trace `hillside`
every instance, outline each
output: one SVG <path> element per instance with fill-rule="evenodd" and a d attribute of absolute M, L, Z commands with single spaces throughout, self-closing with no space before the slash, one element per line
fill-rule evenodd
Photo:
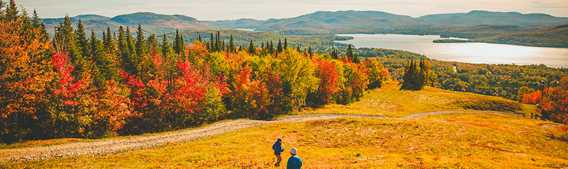
<path fill-rule="evenodd" d="M 331 106 L 338 113 L 369 113 L 384 114 L 388 116 L 386 119 L 364 118 L 321 119 L 313 121 L 284 121 L 235 131 L 189 142 L 99 156 L 83 156 L 25 163 L 0 163 L 0 165 L 9 168 L 149 168 L 208 168 L 212 167 L 229 168 L 271 168 L 273 158 L 270 147 L 275 138 L 280 137 L 284 138 L 284 146 L 287 150 L 291 147 L 298 147 L 306 168 L 354 167 L 361 168 L 375 167 L 388 168 L 560 168 L 568 166 L 568 143 L 556 137 L 560 125 L 544 121 L 528 119 L 508 112 L 468 110 L 452 106 L 446 107 L 447 103 L 469 100 L 496 100 L 490 97 L 472 94 L 445 91 L 432 88 L 418 92 L 399 91 L 392 83 L 381 89 L 374 90 L 360 101 L 341 109 Z M 415 111 L 442 110 L 450 108 L 454 110 L 448 110 L 443 113 L 419 113 Z M 40 146 L 45 143 L 30 142 L 36 144 L 31 146 Z M 330 107 L 315 110 L 328 111 Z M 445 98 L 440 101 L 434 101 L 441 98 Z M 169 134 L 181 133 L 177 131 Z M 210 150 L 215 146 L 215 151 Z"/>
<path fill-rule="evenodd" d="M 532 26 L 555 25 L 560 25 L 568 23 L 568 18 L 556 17 L 546 14 L 535 13 L 533 14 L 522 14 L 518 12 L 495 12 L 487 11 L 475 10 L 470 12 L 466 13 L 439 14 L 422 16 L 418 18 L 421 22 L 427 24 L 440 27 L 450 27 L 470 26 L 485 25 L 506 26 L 510 25 L 521 26 Z"/>
<path fill-rule="evenodd" d="M 269 20 L 256 27 L 258 30 L 269 31 L 279 30 L 286 32 L 303 32 L 326 33 L 360 33 L 383 32 L 393 31 L 400 28 L 411 27 L 418 25 L 418 22 L 412 17 L 377 11 L 343 11 L 331 12 L 323 11 L 304 15 L 297 17 L 285 19 L 275 19 Z"/>
<path fill-rule="evenodd" d="M 535 46 L 560 47 L 566 47 L 565 38 L 558 38 L 558 34 L 563 37 L 568 34 L 563 31 L 547 30 L 553 27 L 568 24 L 568 18 L 551 16 L 546 14 L 523 14 L 516 12 L 473 11 L 466 13 L 438 14 L 419 17 L 413 17 L 378 11 L 354 11 L 321 11 L 290 18 L 274 19 L 265 20 L 245 19 L 213 21 L 201 21 L 192 17 L 180 15 L 166 15 L 147 12 L 142 12 L 117 16 L 112 18 L 95 15 L 81 15 L 71 18 L 75 24 L 80 18 L 88 30 L 102 30 L 108 27 L 115 29 L 119 26 L 125 26 L 134 27 L 141 24 L 147 32 L 156 33 L 165 33 L 172 32 L 178 29 L 189 31 L 221 30 L 242 28 L 253 29 L 257 31 L 282 33 L 288 35 L 355 33 L 391 33 L 414 34 L 437 34 L 471 39 L 475 41 Z M 43 19 L 50 33 L 57 24 L 63 22 L 63 18 L 55 18 L 51 19 Z"/>

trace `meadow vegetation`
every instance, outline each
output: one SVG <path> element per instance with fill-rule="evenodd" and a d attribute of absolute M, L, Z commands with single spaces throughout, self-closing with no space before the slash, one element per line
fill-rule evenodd
<path fill-rule="evenodd" d="M 410 120 L 386 119 L 345 119 L 305 122 L 301 123 L 281 123 L 238 131 L 196 141 L 162 147 L 95 157 L 87 156 L 11 165 L 9 168 L 17 168 L 25 166 L 32 168 L 272 168 L 273 157 L 270 147 L 276 137 L 283 137 L 286 150 L 292 147 L 298 148 L 307 168 L 476 168 L 559 168 L 568 166 L 568 143 L 550 136 L 556 124 L 548 122 L 523 118 L 516 115 L 494 112 L 462 111 L 461 114 L 439 115 Z"/>

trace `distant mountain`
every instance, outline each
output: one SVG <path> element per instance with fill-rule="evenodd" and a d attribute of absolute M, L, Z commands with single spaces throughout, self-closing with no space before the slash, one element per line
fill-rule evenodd
<path fill-rule="evenodd" d="M 274 19 L 268 20 L 258 26 L 257 29 L 263 31 L 272 31 L 297 32 L 333 33 L 369 33 L 376 32 L 391 31 L 396 29 L 419 25 L 419 22 L 415 19 L 409 16 L 399 15 L 377 11 L 343 11 L 331 12 L 323 11 L 286 19 Z"/>
<path fill-rule="evenodd" d="M 188 16 L 178 15 L 166 15 L 147 12 L 141 12 L 132 14 L 120 15 L 112 18 L 96 15 L 80 15 L 70 18 L 75 25 L 80 19 L 88 30 L 95 30 L 100 31 L 110 27 L 115 30 L 120 26 L 136 27 L 139 25 L 143 25 L 144 29 L 149 32 L 159 33 L 160 32 L 171 32 L 177 29 L 186 30 L 205 30 L 209 29 L 207 23 L 199 21 L 196 19 Z M 65 20 L 62 18 L 49 18 L 43 20 L 49 30 L 53 31 L 53 28 Z"/>
<path fill-rule="evenodd" d="M 200 21 L 192 17 L 180 15 L 167 15 L 145 12 L 122 15 L 111 18 L 97 15 L 80 15 L 72 18 L 75 23 L 80 19 L 84 22 L 87 28 L 99 30 L 109 27 L 116 29 L 119 25 L 134 27 L 141 23 L 146 31 L 158 33 L 163 32 L 170 32 L 178 29 L 200 31 L 212 29 L 224 29 L 245 28 L 254 29 L 258 31 L 273 31 L 291 34 L 336 33 L 397 33 L 420 34 L 438 34 L 446 32 L 471 36 L 481 35 L 485 33 L 510 32 L 517 32 L 536 27 L 550 27 L 568 24 L 568 18 L 551 16 L 546 14 L 523 14 L 516 12 L 494 12 L 477 10 L 466 13 L 438 14 L 425 16 L 417 18 L 377 11 L 322 11 L 291 18 L 262 20 L 246 19 L 215 21 Z M 61 18 L 43 20 L 50 29 L 64 20 Z"/>
<path fill-rule="evenodd" d="M 472 26 L 483 25 L 496 25 L 494 26 L 503 25 L 526 26 L 541 26 L 546 25 L 546 26 L 568 24 L 568 18 L 562 17 L 556 17 L 546 14 L 534 13 L 536 14 L 523 14 L 516 12 L 495 12 L 476 10 L 468 13 L 439 14 L 423 16 L 418 18 L 422 23 L 435 26 L 444 27 Z"/>

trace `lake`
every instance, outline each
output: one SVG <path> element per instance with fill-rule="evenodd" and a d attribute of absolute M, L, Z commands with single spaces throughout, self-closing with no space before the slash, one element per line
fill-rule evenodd
<path fill-rule="evenodd" d="M 433 40 L 440 39 L 440 36 L 430 35 L 423 36 L 417 35 L 381 34 L 341 34 L 337 36 L 351 36 L 355 39 L 344 41 L 336 41 L 339 43 L 345 43 L 352 44 L 359 48 L 383 48 L 409 51 L 425 55 L 433 59 L 447 61 L 453 61 L 471 63 L 504 64 L 531 65 L 529 64 L 542 64 L 554 67 L 568 67 L 568 48 L 558 48 L 532 47 L 511 45 L 482 43 L 433 43 Z"/>

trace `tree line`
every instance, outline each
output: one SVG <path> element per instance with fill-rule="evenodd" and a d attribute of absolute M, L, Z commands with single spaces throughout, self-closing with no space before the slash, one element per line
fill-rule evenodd
<path fill-rule="evenodd" d="M 378 60 L 352 61 L 351 56 L 337 57 L 313 52 L 311 48 L 305 49 L 289 47 L 286 38 L 275 45 L 271 42 L 261 42 L 260 48 L 251 41 L 248 47 L 237 47 L 230 38 L 229 42 L 221 41 L 219 33 L 211 34 L 208 40 L 200 37 L 193 42 L 185 44 L 184 36 L 178 31 L 171 41 L 166 35 L 160 36 L 153 34 L 147 35 L 142 26 L 132 30 L 128 27 L 120 27 L 116 30 L 107 29 L 100 32 L 88 31 L 80 21 L 74 26 L 68 16 L 56 29 L 53 38 L 49 37 L 36 12 L 30 17 L 26 12 L 17 9 L 16 2 L 12 0 L 5 8 L 0 0 L 0 108 L 0 142 L 10 143 L 23 140 L 65 137 L 78 137 L 95 138 L 116 135 L 127 135 L 184 128 L 222 119 L 243 117 L 261 119 L 271 118 L 275 115 L 299 110 L 307 106 L 319 106 L 331 103 L 349 104 L 363 96 L 368 89 L 378 88 L 389 77 L 389 73 Z"/>

